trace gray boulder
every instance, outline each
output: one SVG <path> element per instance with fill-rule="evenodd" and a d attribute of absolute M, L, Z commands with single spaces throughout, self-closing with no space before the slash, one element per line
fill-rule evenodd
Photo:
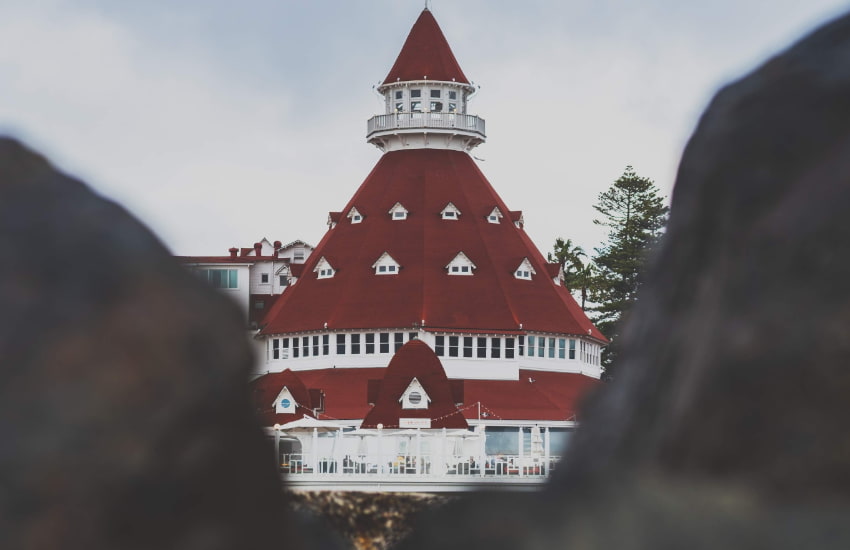
<path fill-rule="evenodd" d="M 94 194 L 85 185 L 56 171 L 48 162 L 11 139 L 0 139 L 0 408 L 0 544 L 3 548 L 40 549 L 150 548 L 169 549 L 265 548 L 285 542 L 289 548 L 300 548 L 299 533 L 284 524 L 284 507 L 270 449 L 253 416 L 246 384 L 252 357 L 238 309 L 178 265 L 153 235 L 122 208 Z"/>

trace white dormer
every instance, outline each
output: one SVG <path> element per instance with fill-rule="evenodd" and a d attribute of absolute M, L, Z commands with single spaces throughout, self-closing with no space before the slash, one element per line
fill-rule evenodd
<path fill-rule="evenodd" d="M 473 262 L 461 251 L 454 258 L 450 263 L 445 266 L 449 275 L 473 275 L 473 270 L 477 268 Z"/>
<path fill-rule="evenodd" d="M 459 209 L 450 201 L 444 208 L 441 212 L 441 218 L 445 220 L 456 220 L 460 218 L 461 213 Z"/>
<path fill-rule="evenodd" d="M 527 257 L 522 260 L 521 264 L 517 267 L 514 273 L 515 278 L 525 280 L 531 280 L 532 276 L 536 274 L 536 272 L 529 261 Z"/>
<path fill-rule="evenodd" d="M 362 223 L 364 216 L 353 206 L 348 213 L 347 216 L 350 220 L 352 224 Z"/>
<path fill-rule="evenodd" d="M 394 221 L 399 220 L 403 220 L 407 219 L 408 211 L 399 201 L 389 210 L 389 214 Z"/>
<path fill-rule="evenodd" d="M 335 273 L 334 269 L 330 264 L 323 256 L 317 263 L 313 270 L 315 272 L 318 274 L 317 278 L 320 279 L 332 278 Z"/>
<path fill-rule="evenodd" d="M 276 414 L 294 414 L 298 405 L 294 399 L 291 393 L 285 385 L 275 400 L 274 406 Z"/>
<path fill-rule="evenodd" d="M 418 379 L 414 377 L 404 392 L 399 400 L 402 406 L 402 409 L 427 409 L 431 400 L 425 391 Z"/>
<path fill-rule="evenodd" d="M 489 223 L 498 224 L 500 223 L 500 219 L 503 218 L 503 214 L 501 212 L 498 207 L 494 207 L 494 208 L 487 217 L 487 220 Z"/>
<path fill-rule="evenodd" d="M 513 220 L 514 224 L 517 228 L 522 229 L 524 228 L 524 217 L 521 211 L 518 211 L 520 212 L 516 212 L 517 216 L 513 218 Z"/>
<path fill-rule="evenodd" d="M 385 251 L 371 267 L 374 269 L 377 275 L 391 275 L 398 274 L 402 266 Z"/>

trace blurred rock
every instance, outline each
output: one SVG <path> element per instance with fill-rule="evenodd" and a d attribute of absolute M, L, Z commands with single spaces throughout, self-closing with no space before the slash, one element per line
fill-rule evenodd
<path fill-rule="evenodd" d="M 298 532 L 286 524 L 280 484 L 266 441 L 252 416 L 246 382 L 252 359 L 237 308 L 180 267 L 151 233 L 118 206 L 93 194 L 85 185 L 56 171 L 42 158 L 10 139 L 0 139 L 0 442 L 0 544 L 4 548 L 122 549 L 127 548 L 188 549 L 302 547 Z"/>
<path fill-rule="evenodd" d="M 850 414 L 850 128 L 850 17 L 843 17 L 813 33 L 742 80 L 718 92 L 685 150 L 676 184 L 666 240 L 624 332 L 623 362 L 618 368 L 619 379 L 606 386 L 586 408 L 582 426 L 545 495 L 478 497 L 450 506 L 409 538 L 404 548 L 768 548 L 850 548 L 850 434 L 846 425 Z"/>

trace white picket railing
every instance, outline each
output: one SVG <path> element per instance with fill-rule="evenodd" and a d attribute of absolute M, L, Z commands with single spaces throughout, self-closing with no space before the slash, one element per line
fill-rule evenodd
<path fill-rule="evenodd" d="M 374 116 L 367 121 L 367 138 L 375 133 L 395 130 L 416 129 L 449 129 L 475 133 L 485 138 L 485 120 L 475 115 L 453 113 L 423 112 L 401 112 Z"/>

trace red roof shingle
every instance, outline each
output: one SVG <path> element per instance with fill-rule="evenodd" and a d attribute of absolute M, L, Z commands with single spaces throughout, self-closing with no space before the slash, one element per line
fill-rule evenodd
<path fill-rule="evenodd" d="M 414 24 L 393 66 L 384 80 L 384 85 L 399 81 L 424 80 L 453 81 L 468 84 L 468 80 L 461 69 L 446 39 L 431 12 L 426 7 Z"/>

